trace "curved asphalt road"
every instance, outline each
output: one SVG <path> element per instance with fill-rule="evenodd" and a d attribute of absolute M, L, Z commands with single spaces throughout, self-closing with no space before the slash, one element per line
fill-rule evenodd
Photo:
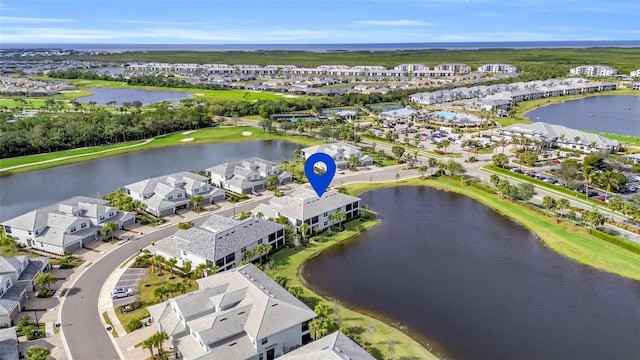
<path fill-rule="evenodd" d="M 103 360 L 120 359 L 102 322 L 101 315 L 97 310 L 98 299 L 101 288 L 112 271 L 137 252 L 140 247 L 147 247 L 152 241 L 156 241 L 174 234 L 178 224 L 159 229 L 138 239 L 130 241 L 116 248 L 91 265 L 82 273 L 73 286 L 66 294 L 61 311 L 61 330 L 71 359 L 80 360 Z M 258 203 L 267 201 L 270 197 L 266 197 L 262 199 L 237 205 L 235 211 L 240 212 L 250 210 Z M 233 216 L 233 208 L 215 212 L 220 215 Z M 197 225 L 201 224 L 210 214 L 206 214 L 194 220 Z"/>

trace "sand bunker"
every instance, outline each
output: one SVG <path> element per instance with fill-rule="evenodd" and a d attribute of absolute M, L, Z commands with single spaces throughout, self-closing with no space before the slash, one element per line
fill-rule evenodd
<path fill-rule="evenodd" d="M 288 98 L 299 98 L 299 96 L 293 95 L 283 95 L 283 97 Z"/>
<path fill-rule="evenodd" d="M 244 131 L 240 134 L 243 136 L 251 136 L 252 134 L 253 133 L 246 131 Z"/>
<path fill-rule="evenodd" d="M 182 139 L 181 142 L 189 142 L 194 140 L 194 138 L 184 138 L 186 139 Z"/>
<path fill-rule="evenodd" d="M 182 132 L 183 135 L 187 135 L 192 133 L 196 131 L 194 130 L 190 130 L 192 131 L 188 131 Z"/>
<path fill-rule="evenodd" d="M 197 93 L 193 94 L 193 96 L 203 96 L 206 94 L 202 93 Z"/>

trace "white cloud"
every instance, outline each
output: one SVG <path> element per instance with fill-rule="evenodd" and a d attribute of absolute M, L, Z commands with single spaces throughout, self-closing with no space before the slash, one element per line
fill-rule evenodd
<path fill-rule="evenodd" d="M 30 24 L 41 23 L 63 23 L 74 22 L 70 19 L 48 18 L 24 17 L 0 16 L 0 22 L 5 24 L 10 23 Z"/>
<path fill-rule="evenodd" d="M 425 26 L 432 25 L 431 23 L 419 21 L 411 20 L 361 20 L 356 22 L 358 24 L 365 25 L 388 26 Z"/>

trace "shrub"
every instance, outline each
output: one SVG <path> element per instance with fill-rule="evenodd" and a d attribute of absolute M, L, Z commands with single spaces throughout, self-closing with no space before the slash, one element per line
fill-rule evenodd
<path fill-rule="evenodd" d="M 142 323 L 141 323 L 140 319 L 131 319 L 127 324 L 127 331 L 130 332 L 131 332 L 138 329 L 142 327 Z"/>

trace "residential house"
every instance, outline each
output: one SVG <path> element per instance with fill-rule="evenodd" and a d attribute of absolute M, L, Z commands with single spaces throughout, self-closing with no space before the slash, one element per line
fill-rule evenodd
<path fill-rule="evenodd" d="M 308 324 L 317 316 L 312 310 L 252 264 L 250 264 L 198 280 L 199 290 L 170 299 L 162 303 L 148 307 L 154 325 L 169 335 L 169 341 L 178 352 L 179 357 L 188 360 L 216 360 L 220 359 L 247 360 L 272 360 L 310 341 Z"/>
<path fill-rule="evenodd" d="M 139 200 L 146 205 L 146 211 L 155 216 L 164 216 L 175 214 L 178 209 L 190 208 L 190 198 L 197 196 L 202 196 L 204 205 L 218 201 L 224 200 L 224 191 L 211 186 L 207 177 L 189 172 L 180 172 L 175 174 L 166 175 L 148 179 L 124 186 L 125 192 L 135 200 Z"/>
<path fill-rule="evenodd" d="M 517 67 L 512 65 L 506 64 L 486 64 L 479 67 L 478 67 L 477 71 L 481 73 L 514 73 L 517 71 Z"/>
<path fill-rule="evenodd" d="M 386 111 L 380 113 L 379 117 L 385 121 L 394 123 L 398 122 L 402 122 L 415 121 L 419 114 L 413 107 L 408 106 L 403 108 Z"/>
<path fill-rule="evenodd" d="M 358 216 L 360 212 L 360 198 L 340 193 L 334 190 L 327 191 L 319 198 L 313 190 L 306 188 L 300 188 L 289 195 L 272 198 L 268 204 L 259 204 L 253 211 L 253 213 L 261 212 L 267 217 L 277 218 L 281 216 L 288 218 L 291 225 L 295 228 L 299 227 L 303 223 L 310 225 L 311 230 L 315 232 L 321 231 L 336 223 L 331 219 L 331 215 L 339 211 L 345 212 L 347 220 Z"/>
<path fill-rule="evenodd" d="M 270 176 L 276 175 L 278 179 L 278 184 L 283 184 L 292 180 L 292 174 L 282 171 L 277 167 L 275 163 L 264 159 L 255 157 L 235 162 L 230 162 L 214 166 L 206 169 L 211 178 L 211 184 L 239 194 L 252 192 L 266 188 L 267 180 Z"/>
<path fill-rule="evenodd" d="M 570 73 L 573 75 L 582 75 L 590 77 L 606 77 L 615 75 L 618 73 L 616 69 L 608 66 L 594 65 L 583 65 L 570 69 Z"/>
<path fill-rule="evenodd" d="M 630 77 L 634 78 L 635 77 L 640 77 L 640 69 L 636 70 L 630 72 Z"/>
<path fill-rule="evenodd" d="M 35 249 L 61 255 L 68 251 L 73 251 L 81 248 L 89 242 L 96 240 L 101 229 L 107 222 L 114 222 L 118 230 L 135 223 L 135 216 L 131 213 L 121 211 L 108 205 L 108 200 L 77 196 L 27 213 L 5 221 L 1 224 L 4 228 L 6 234 L 16 237 L 19 245 L 31 247 Z"/>
<path fill-rule="evenodd" d="M 18 343 L 16 329 L 15 327 L 12 327 L 4 329 L 0 329 L 0 360 L 18 360 L 19 356 Z"/>
<path fill-rule="evenodd" d="M 26 299 L 26 292 L 35 290 L 34 281 L 37 275 L 50 268 L 49 262 L 48 258 L 44 257 L 29 258 L 25 256 L 16 256 L 12 257 L 0 257 L 0 328 L 10 326 L 12 326 Z"/>
<path fill-rule="evenodd" d="M 374 360 L 375 358 L 347 336 L 338 331 L 307 344 L 284 355 L 279 359 L 286 360 Z"/>
<path fill-rule="evenodd" d="M 632 88 L 634 90 L 640 90 L 640 83 L 633 83 Z"/>
<path fill-rule="evenodd" d="M 337 143 L 324 144 L 305 148 L 301 150 L 303 156 L 307 159 L 312 155 L 319 152 L 322 152 L 330 155 L 335 162 L 338 169 L 346 169 L 351 167 L 350 160 L 353 156 L 359 159 L 357 166 L 368 166 L 373 165 L 373 158 L 361 152 L 360 147 L 342 142 L 335 142 Z M 317 163 L 315 166 L 322 169 L 326 169 L 325 164 L 321 163 Z"/>
<path fill-rule="evenodd" d="M 170 258 L 178 259 L 178 265 L 182 266 L 185 262 L 191 262 L 194 267 L 200 264 L 215 265 L 220 271 L 232 269 L 246 259 L 244 255 L 247 251 L 253 252 L 260 244 L 269 245 L 274 249 L 284 245 L 284 226 L 273 222 L 252 217 L 242 220 L 237 220 L 217 215 L 211 215 L 201 226 L 183 230 L 178 230 L 174 235 L 155 243 L 154 247 L 157 254 Z M 249 260 L 257 259 L 261 254 L 254 254 Z"/>
<path fill-rule="evenodd" d="M 581 152 L 590 153 L 600 151 L 606 151 L 613 152 L 619 150 L 620 144 L 617 140 L 609 139 L 593 133 L 588 133 L 558 125 L 550 124 L 542 122 L 537 122 L 530 124 L 514 124 L 497 130 L 498 134 L 509 140 L 518 137 L 525 137 L 534 140 L 541 140 L 545 142 L 544 146 L 583 151 Z"/>

